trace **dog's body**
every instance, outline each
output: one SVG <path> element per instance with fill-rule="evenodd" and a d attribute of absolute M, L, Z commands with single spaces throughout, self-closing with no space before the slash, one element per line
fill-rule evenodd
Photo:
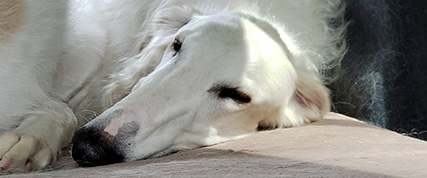
<path fill-rule="evenodd" d="M 0 1 L 0 16 L 5 25 L 0 27 L 0 134 L 0 167 L 7 172 L 16 172 L 42 169 L 55 161 L 60 149 L 68 144 L 76 127 L 82 126 L 92 119 L 98 117 L 81 129 L 74 138 L 73 156 L 80 165 L 97 165 L 160 156 L 171 152 L 213 144 L 242 137 L 255 132 L 259 127 L 266 128 L 297 126 L 319 119 L 329 110 L 328 94 L 319 75 L 322 66 L 329 66 L 343 55 L 341 40 L 343 28 L 337 30 L 329 27 L 328 21 L 340 15 L 339 1 L 284 1 L 280 0 L 258 1 L 222 1 L 170 0 L 142 1 L 73 0 L 69 2 L 53 0 L 33 1 Z"/>

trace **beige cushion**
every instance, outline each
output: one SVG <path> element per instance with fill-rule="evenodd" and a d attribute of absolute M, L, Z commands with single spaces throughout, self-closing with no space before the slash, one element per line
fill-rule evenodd
<path fill-rule="evenodd" d="M 73 162 L 68 153 L 63 156 L 54 167 L 54 170 L 36 174 L 12 175 L 14 177 L 52 176 L 57 177 L 107 177 L 112 176 L 135 177 L 145 176 L 164 177 L 272 177 L 388 177 L 392 176 L 401 177 L 427 177 L 427 142 L 411 138 L 383 129 L 363 123 L 342 115 L 330 113 L 323 120 L 302 127 L 282 129 L 270 131 L 263 131 L 243 139 L 208 147 L 182 152 L 161 158 L 90 168 L 80 168 Z"/>

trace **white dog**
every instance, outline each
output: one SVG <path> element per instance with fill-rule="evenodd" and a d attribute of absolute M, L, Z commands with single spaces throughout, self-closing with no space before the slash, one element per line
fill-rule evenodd
<path fill-rule="evenodd" d="M 213 0 L 209 1 L 189 0 L 73 0 L 69 2 L 56 0 L 0 0 L 0 167 L 3 172 L 19 172 L 43 169 L 56 160 L 62 147 L 68 145 L 76 128 L 83 126 L 74 136 L 72 156 L 80 165 L 91 166 L 156 157 L 174 152 L 218 143 L 243 137 L 255 132 L 260 128 L 278 128 L 302 125 L 322 118 L 329 109 L 328 91 L 322 83 L 321 71 L 339 61 L 345 50 L 342 40 L 344 27 L 336 23 L 331 28 L 332 20 L 342 18 L 342 10 L 339 0 L 249 0 L 241 1 Z"/>

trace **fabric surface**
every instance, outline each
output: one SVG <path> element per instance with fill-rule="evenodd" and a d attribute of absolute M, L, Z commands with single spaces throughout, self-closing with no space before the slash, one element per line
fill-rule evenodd
<path fill-rule="evenodd" d="M 427 0 L 343 0 L 346 4 L 346 20 L 349 24 L 347 32 L 347 38 L 348 51 L 341 64 L 342 69 L 338 75 L 338 79 L 328 87 L 332 90 L 332 98 L 335 111 L 363 120 L 381 127 L 421 139 L 427 140 L 427 107 L 426 103 L 427 99 L 425 92 L 427 88 L 427 49 Z"/>
<path fill-rule="evenodd" d="M 181 152 L 164 157 L 98 167 L 84 168 L 78 166 L 71 158 L 69 154 L 69 149 L 64 150 L 64 154 L 56 164 L 48 172 L 8 175 L 3 177 L 427 177 L 427 142 L 404 136 L 397 133 L 373 126 L 339 114 L 330 113 L 323 120 L 301 127 L 260 132 L 245 138 L 208 147 Z"/>

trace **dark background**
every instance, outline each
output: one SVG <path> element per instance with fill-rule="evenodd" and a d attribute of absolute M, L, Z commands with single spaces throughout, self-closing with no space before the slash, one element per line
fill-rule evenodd
<path fill-rule="evenodd" d="M 358 118 L 378 126 L 386 128 L 414 137 L 427 140 L 427 9 L 427 0 L 346 0 L 346 20 L 350 22 L 347 34 L 348 52 L 342 63 L 342 69 L 338 79 L 329 86 L 332 90 L 334 111 Z"/>

